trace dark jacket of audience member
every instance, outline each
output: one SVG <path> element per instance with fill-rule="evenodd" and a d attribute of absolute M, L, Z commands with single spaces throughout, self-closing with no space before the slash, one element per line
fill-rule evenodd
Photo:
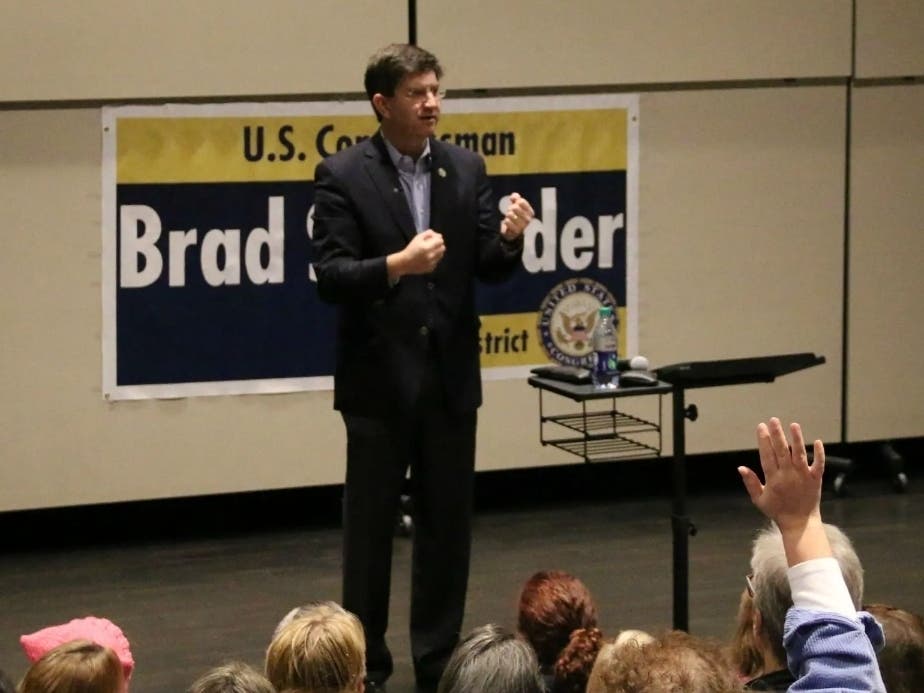
<path fill-rule="evenodd" d="M 553 693 L 583 693 L 589 676 L 603 639 L 603 634 L 597 627 L 597 614 L 590 591 L 577 577 L 561 571 L 544 571 L 534 574 L 524 586 L 519 599 L 518 630 L 530 644 L 536 653 L 546 686 Z"/>

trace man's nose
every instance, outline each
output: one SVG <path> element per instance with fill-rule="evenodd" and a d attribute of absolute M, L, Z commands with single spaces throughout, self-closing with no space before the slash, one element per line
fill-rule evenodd
<path fill-rule="evenodd" d="M 425 105 L 429 106 L 434 104 L 438 105 L 440 100 L 437 91 L 428 89 L 426 90 Z"/>

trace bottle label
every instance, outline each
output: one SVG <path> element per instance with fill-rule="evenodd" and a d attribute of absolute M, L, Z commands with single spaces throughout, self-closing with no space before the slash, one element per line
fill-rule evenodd
<path fill-rule="evenodd" d="M 611 380 L 613 376 L 618 373 L 618 355 L 616 351 L 599 351 L 595 352 L 594 376 L 601 382 Z"/>

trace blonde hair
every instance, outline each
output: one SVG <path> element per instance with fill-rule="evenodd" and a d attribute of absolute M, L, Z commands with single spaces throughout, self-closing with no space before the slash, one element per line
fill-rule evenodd
<path fill-rule="evenodd" d="M 358 690 L 365 675 L 365 641 L 362 627 L 357 617 L 333 602 L 322 602 L 305 610 L 280 628 L 270 644 L 266 656 L 266 675 L 277 691 L 298 691 L 302 693 L 341 693 Z"/>
<path fill-rule="evenodd" d="M 113 650 L 87 640 L 74 640 L 58 646 L 49 651 L 32 665 L 26 673 L 18 688 L 18 693 L 121 693 L 126 687 L 122 664 Z"/>

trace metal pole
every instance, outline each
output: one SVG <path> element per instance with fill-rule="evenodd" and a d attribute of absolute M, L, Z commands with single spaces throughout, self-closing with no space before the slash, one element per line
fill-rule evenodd
<path fill-rule="evenodd" d="M 691 525 L 686 513 L 685 425 L 686 416 L 683 387 L 675 385 L 673 392 L 673 496 L 671 517 L 673 540 L 673 629 L 688 631 L 688 541 Z"/>

